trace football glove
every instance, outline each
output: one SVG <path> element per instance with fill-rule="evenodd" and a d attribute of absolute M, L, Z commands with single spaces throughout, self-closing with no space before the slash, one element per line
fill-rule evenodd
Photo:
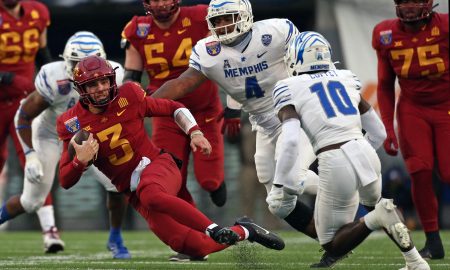
<path fill-rule="evenodd" d="M 25 179 L 32 183 L 40 183 L 43 176 L 43 168 L 41 163 L 36 152 L 32 149 L 30 152 L 26 154 L 25 173 Z"/>
<path fill-rule="evenodd" d="M 231 109 L 227 107 L 223 110 L 223 111 L 219 116 L 217 121 L 220 121 L 223 117 L 223 122 L 221 130 L 222 134 L 223 134 L 229 137 L 235 137 L 239 135 L 240 133 L 240 118 L 241 110 Z"/>
<path fill-rule="evenodd" d="M 385 150 L 387 154 L 392 156 L 396 156 L 398 152 L 398 141 L 395 133 L 394 130 L 390 130 L 392 131 L 387 131 L 387 136 L 385 140 L 383 145 Z"/>
<path fill-rule="evenodd" d="M 6 85 L 10 85 L 14 79 L 15 73 L 11 72 L 0 72 L 0 84 Z"/>

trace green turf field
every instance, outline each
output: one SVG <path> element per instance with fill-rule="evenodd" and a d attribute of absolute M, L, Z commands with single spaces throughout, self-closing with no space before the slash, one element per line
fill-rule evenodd
<path fill-rule="evenodd" d="M 280 232 L 286 243 L 286 248 L 282 251 L 274 251 L 263 248 L 255 244 L 240 244 L 221 252 L 210 255 L 207 262 L 187 263 L 172 263 L 166 259 L 173 253 L 163 244 L 151 233 L 146 231 L 126 232 L 124 234 L 126 244 L 132 254 L 133 260 L 122 261 L 110 259 L 110 253 L 105 249 L 106 240 L 108 236 L 107 232 L 63 232 L 62 236 L 66 244 L 66 250 L 58 255 L 45 255 L 42 251 L 42 242 L 40 232 L 9 232 L 0 232 L 0 269 L 160 269 L 301 269 L 309 269 L 310 264 L 319 260 L 321 255 L 318 244 L 304 236 L 294 232 Z M 375 269 L 379 270 L 403 268 L 403 258 L 392 242 L 391 243 L 383 233 L 374 233 L 348 258 L 340 262 L 334 269 Z M 450 269 L 450 232 L 446 231 L 441 234 L 447 253 L 447 258 L 444 260 L 430 261 L 431 269 Z M 423 233 L 415 232 L 413 237 L 420 248 L 424 242 Z"/>

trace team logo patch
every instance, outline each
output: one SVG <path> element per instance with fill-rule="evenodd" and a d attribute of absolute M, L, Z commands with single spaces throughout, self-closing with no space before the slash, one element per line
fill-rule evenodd
<path fill-rule="evenodd" d="M 57 80 L 58 92 L 62 95 L 66 95 L 70 93 L 71 89 L 71 84 L 69 80 L 67 79 L 65 80 Z"/>
<path fill-rule="evenodd" d="M 76 115 L 75 117 L 69 119 L 64 122 L 65 126 L 68 131 L 72 133 L 76 133 L 79 129 L 80 131 L 80 124 L 78 119 Z"/>
<path fill-rule="evenodd" d="M 261 36 L 261 41 L 264 46 L 268 46 L 271 43 L 272 39 L 272 35 L 270 34 L 265 34 Z"/>
<path fill-rule="evenodd" d="M 386 45 L 388 45 L 392 43 L 392 30 L 387 30 L 385 31 L 381 31 L 380 34 L 380 40 L 381 44 Z"/>
<path fill-rule="evenodd" d="M 213 41 L 205 44 L 207 53 L 212 56 L 215 56 L 219 54 L 221 50 L 221 46 L 219 42 L 217 41 Z"/>
<path fill-rule="evenodd" d="M 137 26 L 136 32 L 137 36 L 141 37 L 142 38 L 147 36 L 150 30 L 150 24 L 146 23 L 139 23 Z"/>

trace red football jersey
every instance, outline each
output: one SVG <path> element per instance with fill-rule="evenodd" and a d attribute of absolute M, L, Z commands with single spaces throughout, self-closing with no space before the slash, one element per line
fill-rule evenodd
<path fill-rule="evenodd" d="M 177 19 L 169 29 L 160 29 L 153 21 L 152 16 L 135 16 L 125 27 L 122 33 L 122 37 L 130 42 L 139 52 L 144 63 L 144 68 L 147 72 L 150 80 L 149 88 L 150 92 L 154 91 L 160 87 L 165 81 L 176 78 L 188 68 L 192 47 L 201 39 L 207 36 L 209 32 L 205 18 L 207 14 L 207 5 L 198 5 L 189 7 L 181 7 L 180 13 Z M 177 101 L 182 103 L 193 112 L 209 109 L 216 108 L 220 101 L 217 86 L 209 80 L 204 83 L 196 90 Z"/>
<path fill-rule="evenodd" d="M 449 27 L 448 14 L 433 13 L 430 23 L 425 26 L 421 31 L 414 33 L 405 32 L 399 19 L 386 20 L 378 24 L 373 30 L 372 47 L 377 50 L 379 62 L 387 58 L 392 69 L 379 71 L 379 76 L 383 76 L 379 81 L 389 81 L 397 75 L 401 89 L 401 94 L 416 102 L 428 104 L 433 103 L 438 103 L 449 100 L 450 96 L 449 73 Z"/>
<path fill-rule="evenodd" d="M 120 192 L 128 189 L 131 175 L 143 156 L 153 159 L 160 153 L 160 149 L 153 144 L 147 134 L 144 127 L 144 117 L 156 116 L 172 116 L 175 110 L 184 106 L 177 102 L 164 99 L 156 99 L 146 96 L 142 88 L 137 83 L 129 82 L 121 86 L 117 98 L 111 103 L 106 111 L 100 114 L 93 114 L 78 102 L 75 106 L 57 118 L 57 131 L 60 139 L 64 141 L 64 148 L 60 163 L 60 180 L 75 184 L 78 179 L 73 179 L 72 163 L 67 151 L 67 147 L 71 137 L 79 130 L 83 129 L 92 133 L 100 145 L 97 158 L 93 164 L 108 177 Z"/>
<path fill-rule="evenodd" d="M 39 38 L 46 27 L 50 25 L 49 11 L 45 5 L 37 1 L 21 1 L 20 3 L 23 15 L 19 20 L 12 16 L 2 7 L 0 7 L 0 71 L 10 71 L 28 78 L 33 79 L 35 71 L 35 58 L 40 46 Z"/>

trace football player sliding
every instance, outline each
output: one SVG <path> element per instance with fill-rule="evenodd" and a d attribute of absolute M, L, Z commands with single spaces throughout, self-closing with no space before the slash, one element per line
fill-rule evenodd
<path fill-rule="evenodd" d="M 90 162 L 107 176 L 118 191 L 126 195 L 129 202 L 142 216 L 148 223 L 149 227 L 157 237 L 175 251 L 193 257 L 203 257 L 211 253 L 222 250 L 235 243 L 247 239 L 272 249 L 279 250 L 284 248 L 284 241 L 276 235 L 255 224 L 247 217 L 239 218 L 233 227 L 222 227 L 212 221 L 192 205 L 177 196 L 182 184 L 181 175 L 176 157 L 162 149 L 155 146 L 144 129 L 144 118 L 153 116 L 160 117 L 172 117 L 181 130 L 189 136 L 191 150 L 207 155 L 211 153 L 211 146 L 200 129 L 191 113 L 180 103 L 170 100 L 147 97 L 140 85 L 134 82 L 126 82 L 121 87 L 117 87 L 115 70 L 108 61 L 97 56 L 89 56 L 78 63 L 73 72 L 73 78 L 76 90 L 80 95 L 80 100 L 70 109 L 59 116 L 57 120 L 57 132 L 63 143 L 63 151 L 60 162 L 60 184 L 65 190 L 76 184 Z M 89 138 L 78 145 L 72 138 L 81 128 L 90 133 Z M 68 153 L 69 143 L 76 153 L 72 159 Z"/>

